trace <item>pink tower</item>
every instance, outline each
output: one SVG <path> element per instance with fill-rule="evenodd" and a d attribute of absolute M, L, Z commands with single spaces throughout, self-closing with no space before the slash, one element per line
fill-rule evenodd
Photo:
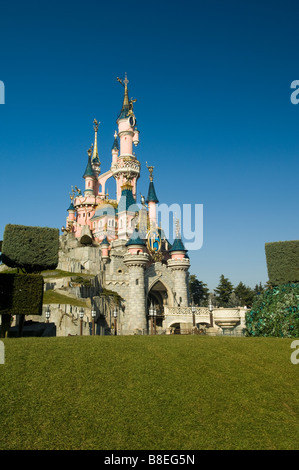
<path fill-rule="evenodd" d="M 113 154 L 113 161 L 112 170 L 117 186 L 117 201 L 119 201 L 121 194 L 121 189 L 126 183 L 130 183 L 133 188 L 132 192 L 136 201 L 136 187 L 137 181 L 140 175 L 140 163 L 135 156 L 133 152 L 133 143 L 136 147 L 139 142 L 139 132 L 136 126 L 136 118 L 133 109 L 133 105 L 137 100 L 129 99 L 128 88 L 127 86 L 129 82 L 126 75 L 124 80 L 117 79 L 124 87 L 124 93 L 123 104 L 117 120 L 118 128 L 118 135 L 120 142 L 120 153 L 117 158 Z"/>

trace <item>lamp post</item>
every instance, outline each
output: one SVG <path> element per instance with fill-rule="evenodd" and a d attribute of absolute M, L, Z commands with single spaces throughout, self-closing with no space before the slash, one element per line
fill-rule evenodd
<path fill-rule="evenodd" d="M 211 297 L 210 298 L 209 304 L 210 320 L 210 327 L 213 327 L 213 307 Z"/>
<path fill-rule="evenodd" d="M 79 314 L 80 318 L 80 336 L 84 335 L 83 334 L 83 322 L 84 312 L 84 308 L 82 307 L 81 306 Z"/>
<path fill-rule="evenodd" d="M 157 312 L 155 306 L 153 310 L 154 324 L 154 333 L 156 336 L 156 318 Z"/>
<path fill-rule="evenodd" d="M 96 312 L 93 308 L 91 312 L 92 320 L 92 335 L 95 335 L 95 322 Z"/>
<path fill-rule="evenodd" d="M 114 335 L 117 335 L 117 310 L 115 306 L 113 315 L 114 317 Z"/>
<path fill-rule="evenodd" d="M 47 309 L 45 314 L 46 316 L 46 323 L 49 323 L 50 313 L 50 307 L 48 304 Z"/>

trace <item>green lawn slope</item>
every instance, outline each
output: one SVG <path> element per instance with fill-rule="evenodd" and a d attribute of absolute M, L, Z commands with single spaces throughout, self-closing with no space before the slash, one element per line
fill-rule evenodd
<path fill-rule="evenodd" d="M 111 337 L 11 338 L 5 339 L 5 364 L 0 366 L 0 427 L 0 449 L 65 449 L 142 450 L 259 449 L 299 449 L 299 397 L 298 388 L 299 366 L 291 363 L 291 340 L 275 338 L 235 338 L 174 335 L 154 337 Z"/>

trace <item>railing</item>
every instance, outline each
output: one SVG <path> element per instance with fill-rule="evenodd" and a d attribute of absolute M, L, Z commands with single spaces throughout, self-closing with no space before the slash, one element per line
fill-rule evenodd
<path fill-rule="evenodd" d="M 239 308 L 214 308 L 212 312 L 215 319 L 216 318 L 221 315 L 221 318 L 225 318 L 240 317 L 241 312 L 243 313 L 246 309 L 237 307 Z M 177 315 L 184 316 L 192 316 L 193 312 L 192 311 L 192 307 L 181 307 L 175 306 L 177 307 L 164 306 L 164 312 L 165 316 L 173 316 Z M 201 316 L 209 316 L 210 314 L 208 307 L 195 307 L 194 313 L 196 317 Z"/>

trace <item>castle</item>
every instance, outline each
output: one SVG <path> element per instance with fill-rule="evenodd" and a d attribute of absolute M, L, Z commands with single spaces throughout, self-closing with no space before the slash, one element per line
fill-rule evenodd
<path fill-rule="evenodd" d="M 139 205 L 137 199 L 137 182 L 140 176 L 141 165 L 133 151 L 133 145 L 137 146 L 139 142 L 139 132 L 134 111 L 135 100 L 129 98 L 127 75 L 124 80 L 117 79 L 124 88 L 123 104 L 116 122 L 119 131 L 115 131 L 112 149 L 112 160 L 110 169 L 102 174 L 98 148 L 98 136 L 99 122 L 94 119 L 94 143 L 88 151 L 88 158 L 84 174 L 85 186 L 83 193 L 76 187 L 72 187 L 71 198 L 66 224 L 62 229 L 59 268 L 75 272 L 84 272 L 99 275 L 101 286 L 118 294 L 121 299 L 115 314 L 118 334 L 148 334 L 153 327 L 164 332 L 169 326 L 166 322 L 166 315 L 170 308 L 183 309 L 190 305 L 188 282 L 190 262 L 187 252 L 181 239 L 179 225 L 177 220 L 176 238 L 171 245 L 165 237 L 162 228 L 158 226 L 157 213 L 158 200 L 153 179 L 153 166 L 147 166 L 149 173 L 149 184 L 146 198 L 142 196 Z M 114 178 L 116 186 L 116 199 L 110 199 L 105 187 L 109 178 Z"/>

